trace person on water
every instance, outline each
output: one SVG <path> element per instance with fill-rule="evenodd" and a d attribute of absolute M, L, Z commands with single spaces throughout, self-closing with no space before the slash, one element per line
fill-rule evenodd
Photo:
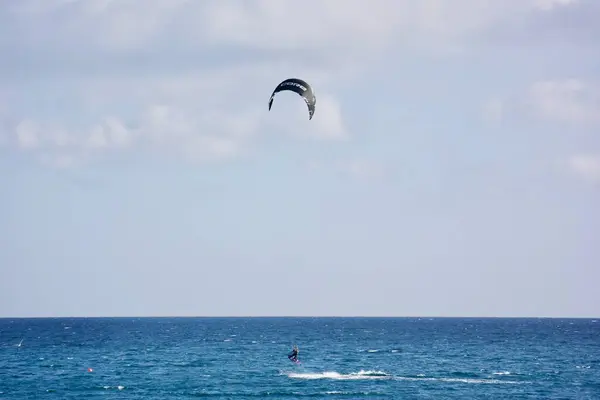
<path fill-rule="evenodd" d="M 297 346 L 295 345 L 294 344 L 292 352 L 289 355 L 288 353 L 288 357 L 291 361 L 296 362 L 297 360 L 298 355 L 299 351 Z"/>

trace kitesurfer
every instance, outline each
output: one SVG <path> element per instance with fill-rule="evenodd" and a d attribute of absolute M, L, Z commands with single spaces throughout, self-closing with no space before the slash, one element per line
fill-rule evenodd
<path fill-rule="evenodd" d="M 289 355 L 288 353 L 288 357 L 291 361 L 296 362 L 297 362 L 297 359 L 299 351 L 298 347 L 295 345 L 294 344 L 292 352 Z"/>

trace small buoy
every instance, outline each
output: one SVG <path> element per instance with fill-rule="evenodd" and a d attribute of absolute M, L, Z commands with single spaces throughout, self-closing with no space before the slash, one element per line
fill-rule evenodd
<path fill-rule="evenodd" d="M 92 368 L 88 368 L 88 372 L 93 372 L 93 369 Z"/>

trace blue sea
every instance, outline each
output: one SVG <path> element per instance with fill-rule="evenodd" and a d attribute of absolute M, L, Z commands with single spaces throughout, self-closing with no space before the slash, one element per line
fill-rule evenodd
<path fill-rule="evenodd" d="M 321 399 L 600 399 L 600 321 L 588 319 L 351 318 L 72 318 L 68 319 L 0 319 L 0 399 L 192 399 L 196 398 L 241 399 L 265 398 L 284 399 L 310 398 Z M 290 362 L 286 357 L 294 343 L 299 346 L 299 365 Z"/>

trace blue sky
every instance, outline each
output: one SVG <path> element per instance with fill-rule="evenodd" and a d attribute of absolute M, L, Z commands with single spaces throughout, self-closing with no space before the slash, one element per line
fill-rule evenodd
<path fill-rule="evenodd" d="M 22 0 L 0 2 L 0 316 L 306 315 L 473 316 L 600 316 L 600 54 L 597 50 L 599 2 L 592 0 L 370 0 L 303 0 L 229 0 L 193 2 L 181 0 Z M 270 112 L 266 106 L 273 87 L 287 77 L 301 77 L 313 85 L 317 98 L 316 116 L 309 122 L 305 103 L 293 93 L 279 93 Z"/>

